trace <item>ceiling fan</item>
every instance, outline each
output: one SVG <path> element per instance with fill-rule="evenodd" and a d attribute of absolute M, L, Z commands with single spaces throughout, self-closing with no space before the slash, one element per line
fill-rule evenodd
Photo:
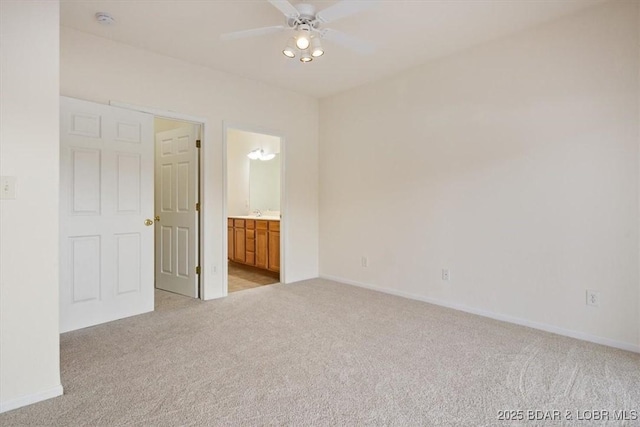
<path fill-rule="evenodd" d="M 323 54 L 324 51 L 320 39 L 328 40 L 362 54 L 371 54 L 375 49 L 371 43 L 358 39 L 340 31 L 324 27 L 324 25 L 363 11 L 372 7 L 373 2 L 360 0 L 356 1 L 342 1 L 317 12 L 315 6 L 306 3 L 292 4 L 287 0 L 266 0 L 285 15 L 285 25 L 281 25 L 258 28 L 228 33 L 221 35 L 221 40 L 233 40 L 270 34 L 285 31 L 292 31 L 296 33 L 290 38 L 282 52 L 287 57 L 294 58 L 299 54 L 301 62 L 309 62 Z"/>

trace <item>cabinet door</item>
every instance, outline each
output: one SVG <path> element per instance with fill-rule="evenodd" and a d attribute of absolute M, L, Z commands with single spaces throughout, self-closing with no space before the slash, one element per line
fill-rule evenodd
<path fill-rule="evenodd" d="M 244 263 L 246 259 L 245 248 L 245 228 L 234 228 L 235 242 L 234 240 L 235 250 L 234 261 Z"/>
<path fill-rule="evenodd" d="M 256 250 L 255 254 L 256 262 L 256 267 L 262 268 L 266 269 L 268 264 L 268 231 L 265 229 L 256 229 L 256 240 L 255 238 L 256 246 Z"/>
<path fill-rule="evenodd" d="M 280 270 L 280 233 L 275 231 L 268 231 L 268 269 L 272 271 L 279 272 Z"/>
<path fill-rule="evenodd" d="M 255 265 L 255 253 L 253 252 L 246 252 L 246 257 L 245 264 L 253 266 Z"/>
<path fill-rule="evenodd" d="M 245 263 L 248 265 L 255 265 L 255 230 L 247 228 L 246 231 L 246 238 L 245 242 L 246 256 Z M 246 225 L 249 227 L 249 224 Z"/>

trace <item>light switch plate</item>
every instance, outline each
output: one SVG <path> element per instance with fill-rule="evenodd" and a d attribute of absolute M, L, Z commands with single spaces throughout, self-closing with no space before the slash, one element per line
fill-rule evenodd
<path fill-rule="evenodd" d="M 0 176 L 0 199 L 7 199 L 7 200 L 16 198 L 16 176 Z"/>

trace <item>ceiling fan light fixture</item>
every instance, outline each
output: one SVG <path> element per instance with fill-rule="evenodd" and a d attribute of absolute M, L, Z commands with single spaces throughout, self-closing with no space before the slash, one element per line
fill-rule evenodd
<path fill-rule="evenodd" d="M 301 53 L 300 61 L 304 63 L 312 62 L 313 58 L 309 52 L 309 50 L 304 49 Z"/>
<path fill-rule="evenodd" d="M 372 54 L 375 50 L 375 46 L 363 40 L 360 40 L 340 31 L 325 27 L 325 24 L 356 14 L 369 8 L 376 2 L 368 1 L 339 1 L 319 11 L 312 4 L 304 3 L 291 4 L 291 0 L 266 0 L 283 14 L 286 19 L 284 24 L 225 33 L 220 36 L 221 40 L 235 40 L 264 35 L 285 31 L 290 31 L 286 46 L 280 51 L 290 59 L 297 58 L 304 63 L 310 62 L 324 54 L 324 49 L 320 39 L 328 40 L 361 54 Z M 101 15 L 95 17 L 102 22 L 108 21 L 109 18 Z"/>
<path fill-rule="evenodd" d="M 310 29 L 308 25 L 300 25 L 299 27 L 298 34 L 296 38 L 296 45 L 300 50 L 304 50 L 308 48 L 310 44 Z"/>
<path fill-rule="evenodd" d="M 285 56 L 289 58 L 293 58 L 296 56 L 295 51 L 295 38 L 290 38 L 282 52 Z"/>
<path fill-rule="evenodd" d="M 275 154 L 273 153 L 269 153 L 271 154 L 263 154 L 260 160 L 265 161 L 271 160 L 271 159 L 275 158 Z"/>
<path fill-rule="evenodd" d="M 308 37 L 304 35 L 300 35 L 296 40 L 296 45 L 299 49 L 303 50 L 308 48 L 310 43 Z"/>
<path fill-rule="evenodd" d="M 311 53 L 312 57 L 318 57 L 323 55 L 324 51 L 321 45 L 320 39 L 318 37 L 314 37 L 311 41 Z"/>

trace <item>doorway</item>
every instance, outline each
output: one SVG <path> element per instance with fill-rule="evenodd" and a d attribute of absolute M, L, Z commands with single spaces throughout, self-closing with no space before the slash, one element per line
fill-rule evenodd
<path fill-rule="evenodd" d="M 235 127 L 227 127 L 225 131 L 226 153 L 226 197 L 227 243 L 227 292 L 231 293 L 273 284 L 281 282 L 283 251 L 281 227 L 283 191 L 283 180 L 282 137 L 274 134 L 257 132 Z"/>
<path fill-rule="evenodd" d="M 175 113 L 115 103 L 106 105 L 62 96 L 61 100 L 60 163 L 60 331 L 66 332 L 154 310 L 154 286 L 204 300 L 200 262 L 204 255 L 201 245 L 201 194 L 201 150 L 205 121 Z M 156 154 L 168 161 L 155 163 Z M 173 275 L 174 282 L 158 280 Z M 161 185 L 155 184 L 154 174 L 159 176 Z M 159 121 L 156 138 L 156 116 Z M 176 118 L 163 121 L 167 116 Z M 160 250 L 155 242 L 161 242 Z"/>
<path fill-rule="evenodd" d="M 155 145 L 154 202 L 155 221 L 154 258 L 154 281 L 156 289 L 172 292 L 194 298 L 200 298 L 200 252 L 199 237 L 201 205 L 199 200 L 200 188 L 200 155 L 202 124 L 186 121 L 164 118 L 156 116 L 154 120 Z"/>

